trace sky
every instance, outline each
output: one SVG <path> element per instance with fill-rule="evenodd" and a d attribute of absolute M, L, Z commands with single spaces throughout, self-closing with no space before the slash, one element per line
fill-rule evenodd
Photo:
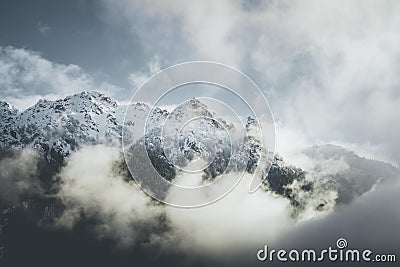
<path fill-rule="evenodd" d="M 129 1 L 125 0 L 79 1 L 14 1 L 4 0 L 0 5 L 0 97 L 21 109 L 28 107 L 41 98 L 55 99 L 85 90 L 100 90 L 122 102 L 128 101 L 140 83 L 159 70 L 175 64 L 193 60 L 210 60 L 230 65 L 244 72 L 259 85 L 269 102 L 276 121 L 278 148 L 288 154 L 293 147 L 322 143 L 342 144 L 368 156 L 388 161 L 396 165 L 400 164 L 400 144 L 397 140 L 400 133 L 400 95 L 398 74 L 400 70 L 400 3 L 396 1 L 327 1 L 322 4 L 318 1 L 224 1 Z"/>

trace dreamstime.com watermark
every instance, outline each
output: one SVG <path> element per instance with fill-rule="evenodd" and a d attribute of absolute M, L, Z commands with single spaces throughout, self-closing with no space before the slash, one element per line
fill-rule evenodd
<path fill-rule="evenodd" d="M 283 249 L 277 250 L 273 249 L 269 249 L 266 244 L 263 249 L 260 249 L 257 253 L 257 260 L 264 262 L 272 262 L 276 261 L 281 262 L 321 262 L 325 261 L 338 262 L 396 262 L 396 254 L 376 254 L 369 249 L 360 250 L 358 249 L 347 249 L 348 244 L 345 238 L 339 238 L 336 243 L 336 247 L 329 246 L 327 249 L 318 250 L 312 249 L 296 250 L 298 249 L 287 250 Z"/>

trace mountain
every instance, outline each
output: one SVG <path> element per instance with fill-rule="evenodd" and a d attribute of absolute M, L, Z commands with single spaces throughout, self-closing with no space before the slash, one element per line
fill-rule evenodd
<path fill-rule="evenodd" d="M 13 140 L 17 138 L 17 136 L 16 131 L 13 130 L 15 125 L 16 118 L 19 113 L 19 111 L 8 103 L 1 101 L 0 102 L 0 137 L 1 135 L 0 144 L 0 148 L 13 144 Z"/>
<path fill-rule="evenodd" d="M 130 111 L 127 117 L 127 125 L 134 125 L 141 119 L 150 112 L 150 107 L 143 103 L 135 103 L 130 106 L 118 104 L 115 100 L 101 93 L 95 92 L 84 92 L 54 101 L 41 100 L 31 107 L 21 112 L 17 110 L 7 103 L 1 102 L 1 108 L 2 116 L 0 124 L 0 150 L 5 151 L 15 148 L 31 148 L 35 150 L 51 163 L 61 164 L 69 155 L 83 145 L 103 143 L 121 146 L 123 125 L 126 109 Z M 208 153 L 208 159 L 214 157 L 215 161 L 210 165 L 206 172 L 209 177 L 214 177 L 222 173 L 226 168 L 229 161 L 226 157 L 230 154 L 230 148 L 226 144 L 231 140 L 225 129 L 233 131 L 234 126 L 221 119 L 212 119 L 216 114 L 211 112 L 206 105 L 196 99 L 192 99 L 171 112 L 157 108 L 152 111 L 149 119 L 145 143 L 151 159 L 154 165 L 159 165 L 157 161 L 166 161 L 171 160 L 176 163 L 186 164 L 192 159 Z M 252 162 L 248 162 L 248 154 L 236 156 L 236 166 L 247 166 L 248 170 L 253 169 L 259 155 L 257 140 L 253 139 L 247 141 L 246 150 L 252 149 L 251 154 Z M 199 120 L 180 131 L 182 124 L 190 117 L 205 117 L 212 118 Z M 168 132 L 161 142 L 160 136 L 162 126 L 164 132 Z M 167 118 L 167 124 L 160 125 Z M 246 128 L 250 129 L 252 125 L 248 124 Z M 166 172 L 173 175 L 173 171 Z M 168 180 L 173 178 L 170 174 Z M 164 154 L 164 148 L 168 155 Z M 143 130 L 139 129 L 141 135 Z"/>
<path fill-rule="evenodd" d="M 126 111 L 129 110 L 126 120 L 126 125 L 134 125 L 145 118 L 145 115 L 151 112 L 144 142 L 150 159 L 167 180 L 173 180 L 178 170 L 170 163 L 186 166 L 192 159 L 202 157 L 210 163 L 205 170 L 205 179 L 211 179 L 226 171 L 236 171 L 244 169 L 248 172 L 252 173 L 262 152 L 258 138 L 252 135 L 253 127 L 257 127 L 255 120 L 249 117 L 244 128 L 248 135 L 241 144 L 243 152 L 230 159 L 229 135 L 237 131 L 233 125 L 220 118 L 198 99 L 191 99 L 171 112 L 157 108 L 151 111 L 149 106 L 143 103 L 134 103 L 129 106 L 121 104 L 100 92 L 83 92 L 54 101 L 41 100 L 26 110 L 20 111 L 5 102 L 0 102 L 0 159 L 7 155 L 8 151 L 17 148 L 31 148 L 38 152 L 43 160 L 39 163 L 41 179 L 49 182 L 49 177 L 55 174 L 69 156 L 83 145 L 103 143 L 121 147 L 123 126 Z M 345 203 L 351 201 L 355 196 L 368 192 L 380 178 L 391 179 L 399 175 L 399 170 L 388 164 L 359 157 L 354 153 L 338 146 L 327 145 L 319 147 L 315 146 L 303 152 L 316 163 L 315 168 L 306 172 L 299 168 L 286 164 L 280 156 L 276 155 L 273 160 L 272 165 L 265 183 L 269 190 L 289 198 L 296 205 L 300 205 L 293 195 L 298 189 L 289 187 L 296 180 L 301 181 L 300 190 L 312 192 L 313 177 L 319 180 L 328 180 L 338 188 L 338 201 Z M 182 124 L 194 117 L 207 117 L 208 119 L 196 120 L 182 128 Z M 339 171 L 328 172 L 339 163 L 343 165 Z M 133 157 L 141 157 L 136 153 Z M 160 138 L 162 131 L 164 135 Z"/>
<path fill-rule="evenodd" d="M 362 157 L 351 151 L 336 145 L 328 144 L 321 146 L 314 146 L 305 150 L 304 154 L 314 161 L 315 165 L 309 172 L 310 175 L 314 176 L 334 182 L 337 187 L 338 195 L 337 204 L 345 204 L 350 202 L 357 197 L 373 189 L 373 187 L 380 183 L 392 182 L 400 178 L 400 169 L 388 163 L 368 158 Z"/>
<path fill-rule="evenodd" d="M 211 163 L 205 170 L 205 179 L 211 179 L 226 171 L 237 171 L 245 168 L 247 172 L 253 172 L 262 152 L 260 148 L 260 140 L 251 134 L 253 127 L 257 127 L 255 120 L 249 117 L 244 128 L 248 135 L 241 144 L 243 152 L 230 159 L 229 135 L 237 131 L 233 125 L 220 118 L 198 99 L 191 99 L 171 112 L 157 108 L 150 110 L 149 106 L 143 103 L 136 103 L 129 105 L 123 105 L 102 93 L 96 92 L 84 92 L 53 101 L 41 100 L 26 110 L 20 111 L 5 102 L 0 102 L 0 159 L 7 155 L 7 151 L 17 148 L 31 148 L 37 151 L 46 162 L 41 162 L 42 169 L 41 176 L 53 176 L 72 152 L 78 150 L 82 145 L 103 143 L 121 147 L 123 126 L 126 111 L 129 110 L 125 125 L 134 125 L 152 110 L 144 142 L 150 158 L 154 166 L 158 166 L 166 179 L 172 180 L 178 170 L 170 162 L 184 166 L 195 158 L 203 157 Z M 356 196 L 366 192 L 381 178 L 393 179 L 399 175 L 399 170 L 388 164 L 359 157 L 354 153 L 338 146 L 327 145 L 308 149 L 303 153 L 317 164 L 307 173 L 299 168 L 286 164 L 280 156 L 276 155 L 273 160 L 271 169 L 265 182 L 270 190 L 293 199 L 292 195 L 295 190 L 289 186 L 295 180 L 304 181 L 300 190 L 313 190 L 309 178 L 315 177 L 333 182 L 338 188 L 340 202 L 347 203 Z M 196 120 L 182 128 L 183 123 L 194 117 L 209 118 Z M 339 170 L 329 172 L 334 167 Z M 231 161 L 230 169 L 226 169 Z M 52 171 L 48 171 L 51 164 Z M 160 138 L 162 131 L 164 135 Z"/>
<path fill-rule="evenodd" d="M 64 208 L 61 200 L 57 198 L 57 174 L 69 156 L 85 144 L 107 144 L 121 148 L 125 120 L 127 128 L 134 128 L 151 110 L 151 115 L 147 123 L 146 136 L 134 136 L 136 141 L 129 148 L 134 159 L 140 162 L 145 155 L 135 152 L 137 142 L 144 142 L 149 157 L 153 165 L 167 180 L 171 181 L 181 169 L 175 167 L 171 162 L 185 168 L 194 159 L 201 158 L 208 163 L 203 176 L 205 180 L 213 179 L 225 171 L 246 171 L 253 174 L 262 153 L 260 141 L 253 129 L 258 126 L 253 118 L 248 117 L 244 129 L 248 135 L 239 145 L 243 151 L 230 159 L 229 133 L 236 133 L 240 130 L 227 121 L 221 119 L 198 99 L 192 99 L 172 112 L 156 108 L 152 110 L 149 106 L 143 103 L 134 103 L 130 105 L 122 105 L 108 96 L 98 92 L 84 92 L 53 101 L 41 100 L 26 110 L 20 111 L 5 102 L 0 102 L 0 159 L 17 158 L 20 148 L 29 148 L 34 150 L 41 156 L 37 159 L 38 177 L 41 183 L 35 186 L 38 190 L 31 190 L 21 194 L 17 201 L 10 201 L 0 194 L 0 258 L 6 250 L 4 234 L 10 229 L 15 229 L 16 217 L 41 225 L 54 220 L 63 213 Z M 399 169 L 389 164 L 360 157 L 353 152 L 337 146 L 327 145 L 311 147 L 303 152 L 316 165 L 307 171 L 287 163 L 278 155 L 274 156 L 271 167 L 263 185 L 263 190 L 271 192 L 277 196 L 288 199 L 293 209 L 293 217 L 297 219 L 306 219 L 308 215 L 329 212 L 338 205 L 348 203 L 357 197 L 373 189 L 376 184 L 387 179 L 396 179 L 400 174 Z M 9 178 L 7 173 L 0 173 L 0 182 L 10 181 L 18 183 L 18 169 Z M 194 117 L 207 117 L 186 125 L 181 124 Z M 127 168 L 125 161 L 121 160 L 122 168 Z M 125 118 L 126 110 L 130 111 Z M 167 119 L 166 125 L 162 124 Z"/>
<path fill-rule="evenodd" d="M 114 139 L 121 139 L 122 125 L 125 107 L 109 97 L 103 94 L 95 92 L 81 92 L 83 93 L 71 96 L 55 101 L 41 100 L 31 107 L 21 112 L 18 111 L 6 103 L 1 103 L 2 112 L 1 129 L 1 139 L 0 146 L 2 150 L 12 147 L 28 147 L 36 149 L 50 161 L 53 157 L 58 158 L 67 156 L 81 145 L 87 143 L 109 142 Z"/>

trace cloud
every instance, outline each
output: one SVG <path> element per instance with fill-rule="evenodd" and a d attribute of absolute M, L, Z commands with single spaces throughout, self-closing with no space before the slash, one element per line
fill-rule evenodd
<path fill-rule="evenodd" d="M 66 208 L 62 216 L 58 220 L 58 225 L 64 227 L 71 228 L 85 218 L 91 218 L 96 220 L 94 230 L 99 238 L 110 238 L 116 241 L 121 245 L 132 245 L 146 237 L 145 234 L 150 229 L 160 223 L 161 209 L 134 184 L 133 181 L 126 181 L 126 174 L 122 173 L 118 164 L 120 157 L 119 150 L 101 145 L 84 147 L 70 157 L 66 165 L 60 172 L 61 184 L 59 196 Z"/>
<path fill-rule="evenodd" d="M 128 78 L 129 82 L 135 89 L 136 90 L 140 86 L 148 79 L 153 75 L 160 71 L 161 70 L 159 57 L 155 56 L 147 65 L 147 69 L 143 71 L 139 71 L 131 73 Z"/>
<path fill-rule="evenodd" d="M 184 1 L 106 1 L 103 6 L 111 13 L 116 14 L 130 26 L 133 36 L 140 39 L 149 54 L 157 54 L 164 66 L 188 60 L 210 60 L 230 64 L 243 70 L 257 81 L 267 95 L 275 116 L 285 127 L 303 135 L 309 143 L 333 142 L 362 147 L 366 145 L 375 148 L 376 153 L 398 164 L 400 160 L 400 149 L 398 139 L 400 128 L 394 123 L 400 119 L 400 95 L 396 93 L 399 86 L 397 74 L 400 70 L 400 64 L 397 59 L 400 52 L 400 18 L 396 15 L 400 10 L 400 4 L 395 1 L 328 1 L 322 5 L 319 1 L 222 1 L 200 1 L 195 3 Z"/>
<path fill-rule="evenodd" d="M 47 34 L 50 30 L 51 29 L 50 26 L 44 23 L 40 22 L 38 22 L 37 27 L 38 31 L 45 37 L 47 36 Z"/>
<path fill-rule="evenodd" d="M 344 2 L 328 1 L 322 5 L 319 1 L 220 1 L 200 1 L 195 3 L 178 1 L 103 1 L 107 23 L 122 22 L 123 26 L 129 29 L 134 39 L 141 43 L 147 57 L 156 57 L 159 67 L 190 60 L 208 60 L 231 64 L 243 70 L 263 88 L 270 102 L 275 118 L 290 129 L 304 136 L 308 143 L 333 142 L 361 148 L 367 146 L 382 157 L 398 164 L 400 159 L 400 146 L 396 140 L 400 133 L 400 129 L 394 122 L 400 119 L 397 75 L 400 65 L 397 59 L 400 52 L 400 39 L 397 34 L 400 28 L 400 18 L 396 15 L 400 9 L 400 4 L 395 1 L 348 1 Z M 51 63 L 33 51 L 8 47 L 0 50 L 0 75 L 1 97 L 24 108 L 38 98 L 47 97 L 51 98 L 84 90 L 103 89 L 117 96 L 122 92 L 112 85 L 95 82 L 80 66 Z M 153 71 L 144 69 L 131 73 L 129 80 L 135 87 Z"/>
<path fill-rule="evenodd" d="M 30 50 L 8 46 L 9 47 L 0 47 L 0 96 L 3 100 L 8 101 L 23 109 L 30 105 L 39 98 L 46 98 L 50 100 L 60 98 L 73 93 L 77 93 L 86 90 L 99 90 L 114 95 L 122 89 L 106 82 L 99 83 L 95 82 L 91 76 L 78 66 L 73 64 L 65 65 L 52 62 L 44 58 L 38 53 Z"/>
<path fill-rule="evenodd" d="M 198 209 L 181 209 L 166 207 L 166 213 L 171 229 L 167 234 L 160 236 L 152 242 L 159 242 L 169 251 L 179 251 L 191 256 L 197 263 L 206 258 L 208 263 L 221 264 L 232 266 L 239 266 L 257 264 L 254 260 L 256 251 L 266 244 L 271 249 L 313 248 L 317 250 L 333 246 L 338 238 L 346 238 L 352 248 L 367 248 L 372 250 L 376 253 L 394 253 L 398 255 L 399 238 L 397 229 L 400 222 L 400 218 L 396 208 L 400 203 L 398 192 L 400 183 L 392 180 L 375 184 L 370 190 L 349 204 L 337 207 L 321 214 L 316 214 L 309 207 L 324 200 L 332 200 L 329 195 L 335 192 L 319 186 L 315 186 L 320 192 L 314 191 L 311 195 L 304 191 L 300 199 L 307 201 L 308 205 L 299 218 L 295 219 L 290 215 L 292 209 L 286 200 L 269 192 L 258 191 L 252 195 L 248 195 L 247 190 L 248 183 L 244 180 L 233 192 L 214 204 Z M 316 177 L 315 183 L 323 183 L 322 177 Z M 345 166 L 337 166 L 337 172 L 341 170 Z M 295 182 L 290 188 L 296 190 Z M 363 184 L 358 181 L 357 185 Z"/>
<path fill-rule="evenodd" d="M 174 243 L 173 250 L 184 251 L 186 254 L 194 256 L 206 256 L 210 258 L 216 258 L 223 257 L 235 252 L 248 249 L 267 240 L 271 242 L 275 242 L 283 232 L 292 226 L 296 222 L 291 217 L 291 208 L 288 200 L 259 189 L 255 194 L 248 194 L 248 186 L 253 176 L 247 175 L 243 179 L 228 195 L 215 203 L 201 208 L 190 209 L 166 207 L 166 215 L 170 223 L 173 239 L 161 235 L 159 242 L 163 243 L 165 247 L 170 247 Z M 184 180 L 186 176 L 177 177 L 178 180 Z M 195 197 L 202 198 L 207 196 L 197 195 Z M 170 196 L 175 197 L 174 192 L 170 192 Z M 224 176 L 223 180 L 230 179 Z M 238 175 L 234 173 L 230 175 Z"/>
<path fill-rule="evenodd" d="M 271 29 L 267 32 L 262 32 L 257 46 L 252 55 L 257 69 L 265 71 L 268 83 L 275 88 L 278 106 L 276 112 L 286 125 L 301 131 L 314 143 L 320 141 L 339 141 L 361 145 L 365 143 L 376 145 L 398 163 L 400 158 L 398 152 L 398 144 L 393 137 L 400 132 L 399 127 L 393 127 L 393 121 L 400 119 L 400 112 L 396 108 L 399 104 L 400 98 L 394 92 L 399 85 L 394 73 L 400 69 L 400 65 L 395 59 L 399 52 L 400 39 L 396 35 L 400 27 L 400 21 L 393 10 L 400 10 L 400 5 L 388 1 L 378 2 L 368 1 L 361 4 L 355 1 L 346 2 L 345 6 L 332 1 L 322 6 L 315 0 L 288 5 L 271 7 L 265 10 L 264 14 L 257 19 L 260 25 L 270 25 Z M 389 127 L 396 133 L 384 131 Z M 282 21 L 280 14 L 287 19 Z"/>
<path fill-rule="evenodd" d="M 238 5 L 228 1 L 203 1 L 194 3 L 190 3 L 186 1 L 149 1 L 145 2 L 139 1 L 105 1 L 104 4 L 109 11 L 114 14 L 121 14 L 120 18 L 128 22 L 133 34 L 141 39 L 143 43 L 147 53 L 151 54 L 157 51 L 161 54 L 163 60 L 167 59 L 176 63 L 186 60 L 216 60 L 228 64 L 239 65 L 241 58 L 241 53 L 235 41 L 236 36 L 233 34 L 235 29 L 239 24 L 242 17 L 240 12 L 237 8 Z"/>
<path fill-rule="evenodd" d="M 10 155 L 4 154 L 0 161 L 0 200 L 14 204 L 32 194 L 39 194 L 43 191 L 40 186 L 40 182 L 37 178 L 39 157 L 35 151 L 30 149 L 23 149 L 19 150 L 9 151 Z"/>
<path fill-rule="evenodd" d="M 396 210 L 400 198 L 396 195 L 400 184 L 392 179 L 384 179 L 377 182 L 361 196 L 357 196 L 351 203 L 339 206 L 334 205 L 338 192 L 324 184 L 324 176 L 337 175 L 353 169 L 354 177 L 358 175 L 356 186 L 363 186 L 363 173 L 342 157 L 309 157 L 311 174 L 306 181 L 313 181 L 313 191 L 307 192 L 300 188 L 303 184 L 295 182 L 288 187 L 297 193 L 296 200 L 305 205 L 302 211 L 289 203 L 288 199 L 269 191 L 259 190 L 252 194 L 248 194 L 248 185 L 252 175 L 246 175 L 234 190 L 219 201 L 211 205 L 195 209 L 188 209 L 165 206 L 154 201 L 139 189 L 133 181 L 129 180 L 118 149 L 102 145 L 85 146 L 72 154 L 58 175 L 60 179 L 58 197 L 65 207 L 63 214 L 55 221 L 58 227 L 74 230 L 76 226 L 88 224 L 98 239 L 115 241 L 121 248 L 139 247 L 141 251 L 153 252 L 157 250 L 157 255 L 170 256 L 174 259 L 182 260 L 182 254 L 192 265 L 193 261 L 238 266 L 252 263 L 255 258 L 255 252 L 266 244 L 271 247 L 300 247 L 317 248 L 329 246 L 340 237 L 345 237 L 353 246 L 361 246 L 365 240 L 372 249 L 396 253 L 397 244 L 395 231 L 400 219 Z M 374 168 L 378 174 L 386 175 L 390 170 L 384 170 L 389 166 L 377 164 Z M 330 207 L 319 213 L 314 209 L 321 202 Z M 17 157 L 19 165 L 30 166 L 23 157 Z M 174 182 L 179 183 L 189 177 L 181 173 Z M 1 161 L 0 167 L 11 163 Z M 362 168 L 368 168 L 354 158 Z M 177 197 L 172 190 L 168 196 Z M 205 197 L 200 194 L 192 197 Z M 297 211 L 299 216 L 293 216 Z M 329 151 L 335 147 L 328 147 Z"/>
<path fill-rule="evenodd" d="M 331 197 L 327 193 L 334 193 L 331 189 L 315 186 L 314 193 L 302 196 L 298 200 L 307 204 L 305 210 L 297 212 L 304 215 L 297 218 L 292 217 L 295 207 L 290 205 L 289 200 L 270 191 L 259 190 L 252 194 L 248 194 L 248 185 L 253 176 L 246 175 L 234 190 L 220 201 L 204 207 L 195 209 L 176 208 L 158 204 L 140 190 L 132 180 L 127 180 L 126 169 L 120 167 L 121 154 L 118 149 L 112 148 L 102 145 L 84 147 L 70 156 L 66 165 L 59 174 L 60 180 L 60 190 L 58 195 L 66 208 L 62 215 L 58 220 L 57 225 L 71 229 L 76 225 L 85 220 L 94 221 L 94 231 L 99 238 L 111 239 L 123 246 L 130 246 L 145 243 L 144 247 L 160 247 L 163 253 L 183 253 L 187 255 L 217 258 L 223 257 L 239 250 L 248 251 L 267 241 L 277 243 L 282 234 L 291 229 L 298 222 L 298 218 L 305 220 L 319 216 L 332 211 L 333 206 L 321 213 L 316 212 L 312 206 L 317 202 L 325 200 L 330 201 Z M 178 184 L 188 178 L 184 173 L 176 178 L 174 183 Z M 216 183 L 224 188 L 223 182 L 230 179 L 226 176 L 221 180 Z M 168 198 L 178 197 L 172 189 Z M 203 198 L 208 196 L 200 194 L 192 197 Z"/>
<path fill-rule="evenodd" d="M 113 238 L 123 245 L 130 245 L 135 244 L 145 235 L 146 229 L 157 228 L 164 224 L 162 228 L 170 230 L 159 235 L 155 232 L 147 232 L 151 245 L 160 245 L 169 251 L 172 245 L 168 242 L 178 242 L 173 247 L 172 251 L 185 251 L 190 254 L 197 248 L 201 248 L 210 253 L 219 250 L 227 250 L 229 242 L 241 242 L 245 246 L 244 240 L 251 234 L 252 241 L 276 238 L 281 230 L 286 228 L 291 222 L 290 213 L 291 209 L 287 200 L 260 190 L 253 195 L 248 194 L 248 180 L 243 180 L 235 190 L 222 200 L 212 205 L 199 209 L 180 209 L 159 205 L 138 188 L 134 182 L 126 180 L 126 173 L 122 172 L 117 162 L 122 159 L 119 150 L 101 145 L 82 147 L 70 157 L 66 165 L 59 174 L 60 180 L 60 188 L 59 197 L 67 208 L 58 221 L 58 225 L 71 228 L 85 218 L 92 218 L 96 219 L 95 230 L 100 238 Z M 256 229 L 263 226 L 269 230 L 260 235 Z M 238 231 L 242 226 L 251 224 L 246 230 Z M 225 225 L 227 218 L 235 222 Z M 211 218 L 213 222 L 211 228 L 208 222 Z M 208 239 L 203 239 L 204 233 L 208 235 Z M 162 216 L 166 217 L 166 221 L 161 220 Z M 177 179 L 186 179 L 182 176 Z"/>

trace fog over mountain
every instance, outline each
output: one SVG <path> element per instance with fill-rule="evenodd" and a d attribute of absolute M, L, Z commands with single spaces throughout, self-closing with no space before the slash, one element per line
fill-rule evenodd
<path fill-rule="evenodd" d="M 0 262 L 7 264 L 40 263 L 47 266 L 63 258 L 57 265 L 93 263 L 100 265 L 140 262 L 150 265 L 178 265 L 197 264 L 201 265 L 226 264 L 231 265 L 256 264 L 255 252 L 266 244 L 270 246 L 305 247 L 313 246 L 317 248 L 332 245 L 339 237 L 346 237 L 351 245 L 362 246 L 377 250 L 387 248 L 389 252 L 398 253 L 400 238 L 397 229 L 400 219 L 394 211 L 400 200 L 398 192 L 400 169 L 390 164 L 362 157 L 351 151 L 335 145 L 322 145 L 309 147 L 298 154 L 307 165 L 295 166 L 280 156 L 278 150 L 263 186 L 255 194 L 248 194 L 247 189 L 259 153 L 256 139 L 247 139 L 243 145 L 249 148 L 247 156 L 234 159 L 235 165 L 226 175 L 234 175 L 242 168 L 247 172 L 233 192 L 214 204 L 197 209 L 182 209 L 166 206 L 152 199 L 139 189 L 128 170 L 122 154 L 121 141 L 126 106 L 100 92 L 83 92 L 53 101 L 41 100 L 28 109 L 20 111 L 5 102 L 1 102 L 0 138 L 1 142 L 0 175 Z M 163 152 L 162 143 L 154 137 L 159 129 L 159 121 L 171 113 L 158 107 L 149 128 L 150 133 L 147 142 L 148 155 L 157 171 L 163 173 L 165 178 L 174 182 L 185 182 L 185 173 L 173 167 Z M 197 128 L 180 137 L 187 165 L 202 149 L 201 136 L 212 124 L 202 124 Z M 212 163 L 198 177 L 198 183 L 208 182 L 218 178 L 226 160 L 226 153 L 217 153 Z M 196 98 L 188 102 L 190 112 L 206 113 L 210 116 L 220 116 Z M 136 116 L 151 108 L 144 103 L 133 103 Z M 248 118 L 245 130 L 251 131 L 252 119 Z M 20 253 L 28 257 L 18 257 Z M 132 155 L 138 158 L 145 155 Z"/>
<path fill-rule="evenodd" d="M 43 266 L 272 266 L 280 265 L 397 266 L 400 259 L 400 123 L 400 0 L 200 0 L 68 0 L 2 0 L 0 6 L 0 267 Z M 375 254 L 396 254 L 397 262 L 309 262 L 258 261 L 257 253 L 266 246 L 276 257 L 280 249 L 336 249 L 339 238 L 347 241 L 347 249 L 370 249 Z M 222 199 L 206 206 L 222 194 Z M 259 185 L 258 191 L 248 193 Z"/>

